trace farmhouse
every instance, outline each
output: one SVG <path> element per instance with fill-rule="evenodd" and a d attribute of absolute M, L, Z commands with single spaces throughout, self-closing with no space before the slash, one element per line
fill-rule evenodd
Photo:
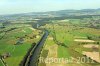
<path fill-rule="evenodd" d="M 9 53 L 5 53 L 1 55 L 3 59 L 4 57 L 4 59 L 10 57 L 12 55 Z"/>
<path fill-rule="evenodd" d="M 19 38 L 16 43 L 17 44 L 23 44 L 24 40 L 23 38 Z"/>

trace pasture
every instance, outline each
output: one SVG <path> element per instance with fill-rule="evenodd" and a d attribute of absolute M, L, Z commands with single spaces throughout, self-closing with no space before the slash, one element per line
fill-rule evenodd
<path fill-rule="evenodd" d="M 31 49 L 32 44 L 37 43 L 41 37 L 42 34 L 39 34 L 42 32 L 40 30 L 36 30 L 29 25 L 27 25 L 23 24 L 25 25 L 21 24 L 20 25 L 18 24 L 16 25 L 15 23 L 14 25 L 10 25 L 3 29 L 1 29 L 2 33 L 0 33 L 0 39 L 1 37 L 0 42 L 0 55 L 4 55 L 8 53 L 10 54 L 10 56 L 6 58 L 4 58 L 4 60 L 8 66 L 19 66 L 19 65 L 23 59 L 29 49 L 30 47 Z M 40 36 L 38 38 L 35 36 Z M 17 29 L 12 29 L 12 28 L 16 28 Z M 23 39 L 23 41 L 20 40 Z"/>

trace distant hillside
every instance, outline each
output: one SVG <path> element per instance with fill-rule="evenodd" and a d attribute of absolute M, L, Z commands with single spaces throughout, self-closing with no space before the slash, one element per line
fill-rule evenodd
<path fill-rule="evenodd" d="M 5 15 L 1 16 L 0 15 L 1 20 L 4 16 L 5 17 L 8 19 L 11 18 L 9 19 L 14 19 L 15 20 L 17 18 L 26 17 L 30 18 L 28 17 L 35 18 L 50 18 L 59 17 L 63 17 L 67 16 L 65 17 L 72 16 L 79 16 L 92 15 L 100 15 L 100 8 L 98 9 L 90 9 L 76 10 L 64 10 L 56 11 L 42 12 L 37 12 L 25 13 L 19 14 L 7 15 L 3 16 Z"/>
<path fill-rule="evenodd" d="M 39 16 L 43 16 L 56 17 L 57 15 L 57 17 L 61 16 L 59 17 L 64 16 L 69 16 L 73 15 L 71 16 L 75 15 L 74 16 L 87 15 L 100 15 L 100 9 L 85 9 L 81 10 L 63 10 L 57 11 L 43 12 L 35 12 L 24 14 L 27 15 L 32 15 Z"/>

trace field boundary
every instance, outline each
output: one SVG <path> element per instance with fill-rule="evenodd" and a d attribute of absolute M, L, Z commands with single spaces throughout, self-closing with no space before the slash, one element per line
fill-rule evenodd
<path fill-rule="evenodd" d="M 3 66 L 9 66 L 7 64 L 1 56 L 0 61 L 2 62 Z"/>

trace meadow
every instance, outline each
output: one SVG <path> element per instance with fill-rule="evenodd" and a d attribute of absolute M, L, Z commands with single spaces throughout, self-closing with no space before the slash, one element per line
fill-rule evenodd
<path fill-rule="evenodd" d="M 91 59 L 89 59 L 90 61 L 94 60 L 94 61 L 93 65 L 92 63 L 85 63 L 88 61 L 86 60 L 85 59 L 86 62 L 78 61 L 81 63 L 79 64 L 76 63 L 74 66 L 81 66 L 79 65 L 86 66 L 99 66 L 100 60 L 100 59 L 98 60 L 99 57 L 98 54 L 100 50 L 99 47 L 100 47 L 99 43 L 100 45 L 100 37 L 99 39 L 100 33 L 100 29 L 93 28 L 87 27 L 86 26 L 90 24 L 86 22 L 81 23 L 83 22 L 81 22 L 82 20 L 80 19 L 68 19 L 64 20 L 51 20 L 52 23 L 48 24 L 45 24 L 47 25 L 40 27 L 43 28 L 47 29 L 50 33 L 50 35 L 53 39 L 48 41 L 48 39 L 51 37 L 48 37 L 48 38 L 43 49 L 49 50 L 48 51 L 48 55 L 46 56 L 61 58 L 67 58 L 74 57 L 72 58 L 76 59 L 77 62 L 79 56 L 80 57 L 86 57 L 84 58 L 88 57 Z M 72 65 L 75 63 L 70 64 L 69 62 L 69 64 L 65 64 L 61 63 L 61 65 L 66 66 Z M 91 52 L 98 52 L 94 54 L 98 56 L 98 58 L 97 58 L 92 55 L 93 53 Z M 58 65 L 56 63 L 52 63 L 50 64 L 54 66 L 55 66 L 55 65 L 60 66 L 60 64 Z M 56 47 L 49 49 L 48 48 L 53 46 L 56 45 L 54 46 Z M 57 54 L 56 56 L 56 54 L 52 55 L 53 52 L 58 53 Z M 84 45 L 88 46 L 87 45 L 90 47 L 84 47 Z M 90 55 L 87 53 L 89 53 L 93 56 L 88 56 Z M 47 63 L 47 64 L 44 65 L 49 65 L 47 66 L 51 65 Z M 42 64 L 38 64 L 41 66 L 42 66 Z M 54 48 L 58 48 L 56 49 L 55 50 Z M 54 49 L 53 51 L 52 50 L 53 48 Z M 86 54 L 83 53 L 86 52 Z M 43 53 L 44 55 L 46 54 L 44 53 Z M 97 44 L 97 48 L 96 46 Z M 51 50 L 52 52 L 51 54 Z M 94 45 L 91 45 L 92 44 Z M 53 56 L 50 56 L 51 55 Z M 92 58 L 93 57 L 95 58 Z"/>
<path fill-rule="evenodd" d="M 40 30 L 37 30 L 35 29 L 30 25 L 25 24 L 27 25 L 24 24 L 12 24 L 14 25 L 9 25 L 5 27 L 7 28 L 0 29 L 1 33 L 0 34 L 0 39 L 1 37 L 0 42 L 0 55 L 2 56 L 6 56 L 9 52 L 10 55 L 8 57 L 4 58 L 4 60 L 8 66 L 19 66 L 19 65 L 25 56 L 26 54 L 33 44 L 37 43 L 41 37 L 42 34 Z M 1 65 L 2 64 L 0 60 L 0 65 L 1 66 Z"/>

